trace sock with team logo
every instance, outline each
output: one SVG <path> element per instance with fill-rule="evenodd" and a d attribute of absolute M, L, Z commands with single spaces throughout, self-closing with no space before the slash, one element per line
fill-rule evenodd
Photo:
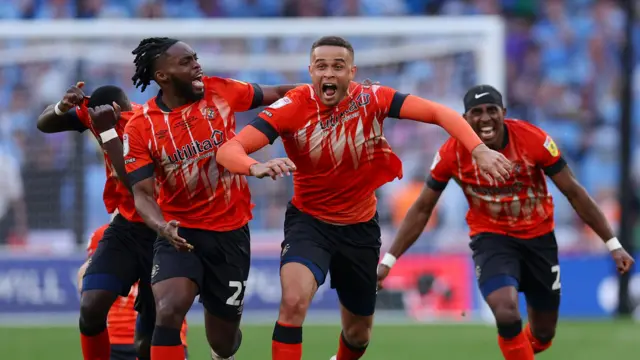
<path fill-rule="evenodd" d="M 339 346 L 336 360 L 356 360 L 361 358 L 364 354 L 366 350 L 367 346 L 361 347 L 356 347 L 348 343 L 344 336 L 344 333 L 340 333 Z"/>
<path fill-rule="evenodd" d="M 276 322 L 276 324 L 273 332 L 272 343 L 272 360 L 302 360 L 302 327 Z"/>
<path fill-rule="evenodd" d="M 151 360 L 184 360 L 185 354 L 180 335 L 180 329 L 169 328 L 169 327 L 156 326 L 152 337 L 151 348 Z"/>
<path fill-rule="evenodd" d="M 542 352 L 546 350 L 552 345 L 552 341 L 546 341 L 548 342 L 540 341 L 542 340 L 536 338 L 533 334 L 530 327 L 530 324 L 527 324 L 524 331 L 525 334 L 532 346 L 535 355 L 536 354 Z"/>

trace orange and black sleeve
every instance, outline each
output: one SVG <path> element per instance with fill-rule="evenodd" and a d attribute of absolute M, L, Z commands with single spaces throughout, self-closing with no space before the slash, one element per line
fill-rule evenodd
<path fill-rule="evenodd" d="M 426 181 L 426 185 L 434 191 L 444 191 L 449 181 L 453 176 L 453 162 L 451 154 L 454 150 L 453 148 L 455 141 L 453 140 L 448 140 L 438 151 L 435 156 L 431 165 L 429 174 Z"/>
<path fill-rule="evenodd" d="M 144 123 L 140 121 L 136 121 L 136 116 L 127 123 L 123 137 L 123 151 L 125 166 L 129 182 L 132 187 L 137 183 L 146 179 L 154 176 L 155 168 L 153 160 L 150 151 L 146 145 L 149 142 L 144 140 L 143 130 L 139 129 Z"/>

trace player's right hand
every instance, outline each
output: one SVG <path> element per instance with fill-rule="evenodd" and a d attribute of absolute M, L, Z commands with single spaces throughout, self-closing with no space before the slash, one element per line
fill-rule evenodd
<path fill-rule="evenodd" d="M 378 290 L 383 289 L 383 283 L 390 271 L 390 269 L 387 265 L 379 264 L 377 268 L 377 279 L 378 283 L 377 288 Z"/>
<path fill-rule="evenodd" d="M 120 117 L 121 109 L 117 103 L 113 102 L 113 105 L 102 105 L 91 108 L 88 109 L 89 115 L 91 119 L 93 128 L 99 133 L 106 131 L 114 127 Z"/>
<path fill-rule="evenodd" d="M 191 251 L 194 247 L 190 244 L 183 238 L 178 235 L 179 222 L 175 220 L 171 220 L 163 225 L 159 230 L 160 235 L 164 238 L 168 240 L 178 251 Z"/>
<path fill-rule="evenodd" d="M 627 273 L 635 262 L 632 256 L 628 254 L 626 250 L 622 248 L 611 251 L 611 255 L 615 261 L 618 272 L 621 274 Z"/>
<path fill-rule="evenodd" d="M 268 161 L 264 163 L 259 163 L 251 165 L 250 170 L 250 175 L 260 179 L 269 176 L 274 180 L 278 177 L 284 177 L 284 175 L 291 175 L 291 172 L 297 169 L 294 163 L 288 158 L 277 158 Z"/>
<path fill-rule="evenodd" d="M 85 96 L 85 95 L 82 89 L 84 85 L 84 82 L 78 82 L 72 86 L 68 89 L 60 102 L 59 108 L 62 112 L 66 112 L 77 106 L 81 104 Z"/>
<path fill-rule="evenodd" d="M 472 156 L 485 179 L 491 183 L 498 182 L 505 182 L 510 176 L 512 169 L 512 164 L 504 155 L 496 151 L 489 149 L 486 145 L 482 144 L 476 147 L 472 152 Z"/>

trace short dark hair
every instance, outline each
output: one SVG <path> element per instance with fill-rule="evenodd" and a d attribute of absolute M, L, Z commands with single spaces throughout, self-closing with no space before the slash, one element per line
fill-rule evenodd
<path fill-rule="evenodd" d="M 178 42 L 178 40 L 165 37 L 153 37 L 149 38 L 143 39 L 139 44 L 132 52 L 135 56 L 134 63 L 136 68 L 132 81 L 136 88 L 141 86 L 141 91 L 143 92 L 153 79 L 153 76 L 155 60 L 173 45 Z"/>
<path fill-rule="evenodd" d="M 91 108 L 102 105 L 110 105 L 115 101 L 121 108 L 126 109 L 130 108 L 130 102 L 124 90 L 119 87 L 112 85 L 107 85 L 96 88 L 92 93 L 89 99 L 87 106 Z"/>
<path fill-rule="evenodd" d="M 350 42 L 342 37 L 336 36 L 325 36 L 317 40 L 312 44 L 311 51 L 312 53 L 317 47 L 324 46 L 335 46 L 344 48 L 348 50 L 350 54 L 354 57 L 354 49 Z"/>

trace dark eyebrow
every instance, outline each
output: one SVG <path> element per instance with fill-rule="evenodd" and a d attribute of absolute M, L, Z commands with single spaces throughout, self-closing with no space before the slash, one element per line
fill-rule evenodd
<path fill-rule="evenodd" d="M 193 52 L 194 53 L 190 53 L 185 55 L 181 57 L 180 56 L 180 60 L 182 60 L 191 58 L 195 58 L 197 57 L 197 53 Z"/>
<path fill-rule="evenodd" d="M 332 60 L 335 60 L 333 61 L 339 62 L 346 63 L 346 60 L 343 58 L 336 58 Z M 321 61 L 325 61 L 328 59 L 318 58 L 320 59 L 316 59 L 315 63 L 317 63 Z"/>

